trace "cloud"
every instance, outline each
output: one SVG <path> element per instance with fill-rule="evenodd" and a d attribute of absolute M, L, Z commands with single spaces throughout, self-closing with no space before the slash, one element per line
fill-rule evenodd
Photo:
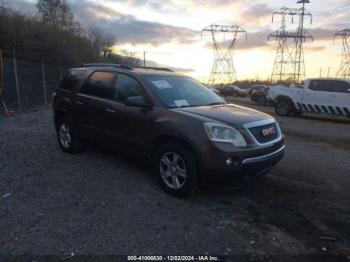
<path fill-rule="evenodd" d="M 320 28 L 316 28 L 312 29 L 308 29 L 308 32 L 313 36 L 315 41 L 324 40 L 332 40 L 334 35 L 337 31 L 337 30 L 328 29 Z"/>
<path fill-rule="evenodd" d="M 256 21 L 256 19 L 264 18 L 268 16 L 269 17 L 271 16 L 274 10 L 275 9 L 270 8 L 267 3 L 263 3 L 259 4 L 255 4 L 246 9 L 242 12 L 242 16 L 244 19 Z"/>
<path fill-rule="evenodd" d="M 19 0 L 13 0 L 9 1 L 5 1 L 10 7 L 16 10 L 20 11 L 24 13 L 30 14 L 34 14 L 37 10 L 35 6 L 36 5 L 31 2 L 30 2 Z"/>
<path fill-rule="evenodd" d="M 97 26 L 107 32 L 115 34 L 118 39 L 118 44 L 149 44 L 156 46 L 166 43 L 172 42 L 182 44 L 190 44 L 198 40 L 200 33 L 189 28 L 174 26 L 153 21 L 149 21 L 141 20 L 134 16 L 123 13 L 104 4 L 114 2 L 114 0 L 107 0 L 98 2 L 90 0 L 80 0 L 78 1 L 69 1 L 71 8 L 74 13 L 77 20 L 86 28 L 91 25 Z M 245 7 L 238 18 L 238 20 L 243 22 L 243 27 L 247 26 L 248 34 L 248 41 L 242 38 L 238 38 L 237 48 L 243 50 L 259 48 L 271 48 L 275 45 L 267 43 L 267 38 L 271 31 L 267 26 L 261 26 L 261 22 L 270 24 L 270 15 L 275 10 L 265 3 L 253 3 Z M 213 7 L 213 13 L 217 8 L 243 4 L 243 0 L 138 0 L 124 0 L 123 4 L 136 7 L 145 7 L 150 8 L 159 12 L 171 12 L 177 9 L 186 10 L 186 8 L 205 7 Z M 307 30 L 314 36 L 315 41 L 331 40 L 336 30 L 331 28 L 339 28 L 342 24 L 333 24 L 326 28 L 316 28 Z M 36 9 L 34 3 L 23 0 L 11 0 L 11 6 L 21 11 L 34 13 Z M 203 45 L 207 48 L 211 48 L 211 43 L 209 42 Z M 257 30 L 254 32 L 248 32 L 253 28 Z M 321 50 L 319 46 L 313 50 Z M 181 13 L 184 17 L 189 14 Z"/>
<path fill-rule="evenodd" d="M 267 40 L 270 31 L 266 30 L 256 31 L 258 32 L 249 33 L 248 31 L 247 38 L 246 40 L 244 34 L 237 38 L 236 44 L 236 48 L 242 50 L 252 49 L 257 48 L 261 48 L 268 47 Z M 220 46 L 227 47 L 231 42 L 231 40 L 226 40 L 224 41 L 218 41 L 220 45 Z M 204 45 L 205 48 L 212 48 L 212 44 L 210 41 L 206 41 Z"/>
<path fill-rule="evenodd" d="M 119 44 L 124 44 L 128 43 L 135 44 L 150 44 L 156 46 L 163 43 L 172 42 L 178 42 L 180 43 L 190 41 L 198 33 L 190 29 L 163 24 L 162 23 L 140 20 L 133 16 L 124 14 L 101 4 L 94 3 L 84 0 L 72 3 L 71 8 L 79 22 L 85 27 L 92 25 L 96 26 L 109 33 L 112 33 L 116 35 Z M 149 2 L 143 0 L 134 0 L 131 2 L 138 3 Z"/>

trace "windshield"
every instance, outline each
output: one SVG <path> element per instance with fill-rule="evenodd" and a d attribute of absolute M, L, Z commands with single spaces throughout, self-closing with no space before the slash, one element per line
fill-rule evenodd
<path fill-rule="evenodd" d="M 181 76 L 144 76 L 146 81 L 153 89 L 156 94 L 159 98 L 166 106 L 171 108 L 182 107 L 190 107 L 210 105 L 215 105 L 224 103 L 224 100 L 208 88 L 202 84 L 195 80 L 189 77 Z"/>

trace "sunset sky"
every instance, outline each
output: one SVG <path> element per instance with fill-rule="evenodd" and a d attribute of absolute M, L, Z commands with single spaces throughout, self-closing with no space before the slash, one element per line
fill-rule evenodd
<path fill-rule="evenodd" d="M 162 65 L 178 68 L 182 71 L 201 80 L 206 80 L 210 72 L 213 55 L 207 38 L 200 40 L 200 30 L 213 23 L 220 24 L 238 24 L 248 31 L 248 40 L 246 44 L 244 39 L 240 39 L 235 54 L 235 65 L 238 79 L 268 78 L 271 73 L 275 54 L 275 42 L 267 42 L 268 34 L 279 27 L 279 21 L 271 22 L 271 14 L 283 6 L 292 7 L 297 7 L 296 0 L 267 1 L 257 0 L 245 1 L 239 0 L 89 0 L 68 0 L 76 19 L 86 28 L 90 25 L 97 25 L 105 30 L 116 34 L 118 41 L 114 49 L 118 52 L 134 52 L 136 56 L 142 58 L 143 51 L 147 51 L 147 59 Z M 321 66 L 324 77 L 326 75 L 329 67 L 331 76 L 335 74 L 340 63 L 341 45 L 340 41 L 333 42 L 333 35 L 336 31 L 350 26 L 350 19 L 348 14 L 350 10 L 350 0 L 311 0 L 311 4 L 307 4 L 307 8 L 313 15 L 313 23 L 306 22 L 306 27 L 315 38 L 314 42 L 305 43 L 306 77 L 319 77 Z M 35 0 L 8 0 L 13 7 L 26 12 L 35 13 Z"/>

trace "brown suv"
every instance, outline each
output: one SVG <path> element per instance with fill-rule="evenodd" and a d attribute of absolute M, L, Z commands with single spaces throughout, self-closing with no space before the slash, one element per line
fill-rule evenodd
<path fill-rule="evenodd" d="M 251 178 L 265 174 L 283 157 L 285 148 L 282 134 L 278 124 L 273 117 L 254 110 L 232 104 L 228 104 L 204 85 L 189 77 L 176 74 L 170 70 L 162 68 L 135 68 L 119 65 L 91 64 L 69 70 L 54 94 L 53 111 L 58 140 L 63 151 L 70 153 L 78 152 L 86 139 L 92 139 L 96 141 L 109 144 L 153 162 L 154 173 L 158 176 L 163 189 L 172 195 L 183 198 L 194 192 L 202 182 L 212 182 L 224 179 L 237 180 Z"/>

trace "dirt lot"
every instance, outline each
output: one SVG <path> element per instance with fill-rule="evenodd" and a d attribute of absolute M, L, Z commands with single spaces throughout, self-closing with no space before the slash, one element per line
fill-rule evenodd
<path fill-rule="evenodd" d="M 270 261 L 288 261 L 298 255 L 350 255 L 350 124 L 346 121 L 322 120 L 312 117 L 279 119 L 286 136 L 287 152 L 285 158 L 270 174 L 248 188 L 237 191 L 222 192 L 217 190 L 204 189 L 195 196 L 186 200 L 175 199 L 163 193 L 145 166 L 109 150 L 101 148 L 91 148 L 80 154 L 71 156 L 61 152 L 55 138 L 50 109 L 8 118 L 0 117 L 0 254 L 78 254 L 213 254 L 269 256 Z M 302 257 L 307 260 L 320 261 L 319 257 Z M 272 108 L 260 107 L 263 111 L 272 112 Z M 248 101 L 239 101 L 240 104 L 250 105 Z M 332 261 L 343 261 L 339 258 L 331 257 Z"/>

